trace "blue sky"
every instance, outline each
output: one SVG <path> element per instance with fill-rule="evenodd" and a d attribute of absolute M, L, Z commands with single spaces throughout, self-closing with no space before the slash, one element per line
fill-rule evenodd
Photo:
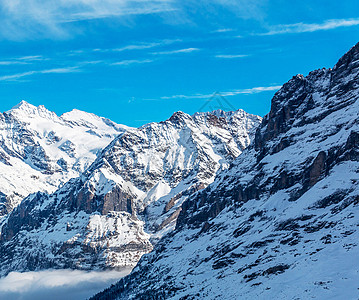
<path fill-rule="evenodd" d="M 264 115 L 269 111 L 271 98 L 277 89 L 294 75 L 300 73 L 306 75 L 309 71 L 324 67 L 332 67 L 347 50 L 359 41 L 359 0 L 300 1 L 270 0 L 201 0 L 197 1 L 177 0 L 18 0 L 14 1 L 0 0 L 0 99 L 0 111 L 6 111 L 23 99 L 35 105 L 44 105 L 58 115 L 75 108 L 95 113 L 126 125 L 139 126 L 147 122 L 167 119 L 175 111 L 181 110 L 191 114 L 201 109 L 213 92 L 220 92 L 231 105 L 223 108 L 241 108 L 251 113 Z M 218 104 L 214 101 L 203 110 L 219 108 Z"/>

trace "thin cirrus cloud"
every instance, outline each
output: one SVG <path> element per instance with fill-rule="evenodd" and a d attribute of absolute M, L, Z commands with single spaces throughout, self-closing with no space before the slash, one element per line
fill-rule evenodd
<path fill-rule="evenodd" d="M 241 58 L 247 57 L 250 55 L 242 55 L 240 54 L 236 55 L 238 54 L 233 55 L 227 54 L 222 54 L 218 55 L 215 55 L 216 58 L 228 59 L 232 59 Z"/>
<path fill-rule="evenodd" d="M 147 59 L 143 59 L 141 60 L 125 60 L 117 62 L 111 63 L 112 66 L 126 66 L 140 64 L 150 63 L 154 61 L 155 60 Z"/>
<path fill-rule="evenodd" d="M 73 29 L 78 27 L 76 22 L 88 20 L 114 18 L 127 19 L 135 15 L 142 15 L 167 13 L 174 10 L 171 4 L 172 0 L 149 0 L 145 1 L 119 0 L 51 0 L 46 1 L 40 0 L 18 0 L 14 1 L 0 0 L 0 17 L 2 21 L 2 25 L 0 28 L 0 37 L 7 39 L 17 40 L 47 36 L 54 38 L 67 38 L 77 31 Z"/>
<path fill-rule="evenodd" d="M 182 42 L 182 40 L 180 39 L 164 39 L 164 40 L 153 42 L 144 43 L 132 44 L 128 45 L 118 48 L 112 49 L 108 49 L 110 50 L 118 52 L 134 50 L 142 50 L 165 46 L 178 42 Z"/>
<path fill-rule="evenodd" d="M 17 58 L 18 60 L 23 61 L 41 61 L 46 59 L 43 56 L 39 55 L 32 55 L 30 56 L 25 56 Z"/>
<path fill-rule="evenodd" d="M 27 77 L 32 75 L 41 74 L 63 74 L 68 73 L 79 72 L 80 70 L 76 67 L 68 67 L 64 68 L 57 68 L 41 70 L 23 72 L 9 75 L 5 75 L 0 77 L 0 81 L 15 81 L 24 77 Z"/>
<path fill-rule="evenodd" d="M 188 53 L 195 52 L 201 50 L 198 48 L 184 48 L 186 49 L 181 49 L 166 51 L 154 52 L 151 54 L 158 55 L 170 55 L 175 54 Z"/>
<path fill-rule="evenodd" d="M 219 93 L 221 94 L 221 95 L 226 97 L 230 96 L 234 96 L 242 94 L 254 94 L 263 92 L 274 91 L 279 89 L 283 86 L 274 85 L 276 86 L 259 87 L 255 87 L 246 89 L 241 89 L 224 92 Z M 209 98 L 214 95 L 212 94 L 195 94 L 191 95 L 179 95 L 165 96 L 159 98 L 163 100 L 176 99 L 204 99 Z"/>
<path fill-rule="evenodd" d="M 218 29 L 211 32 L 214 33 L 221 33 L 232 32 L 236 30 L 232 28 L 220 28 L 222 29 Z"/>
<path fill-rule="evenodd" d="M 137 44 L 129 45 L 119 48 L 111 49 L 114 51 L 120 52 L 130 50 L 139 50 L 148 49 L 160 46 L 163 44 L 159 43 L 144 43 L 142 44 Z"/>
<path fill-rule="evenodd" d="M 153 18 L 157 18 L 161 22 L 167 24 L 177 24 L 181 23 L 196 24 L 199 20 L 198 14 L 192 14 L 193 11 L 199 12 L 207 19 L 211 17 L 216 18 L 217 14 L 215 12 L 218 8 L 233 12 L 238 16 L 245 19 L 254 18 L 257 14 L 261 12 L 262 0 L 208 0 L 204 2 L 200 1 L 160 0 L 62 0 L 18 0 L 14 1 L 4 0 L 0 0 L 0 17 L 2 21 L 2 25 L 0 28 L 0 38 L 13 40 L 34 39 L 45 37 L 56 38 L 68 38 L 74 35 L 83 33 L 87 29 L 81 25 L 81 21 L 102 20 L 111 19 L 122 22 L 126 26 L 135 26 L 137 21 L 136 16 L 149 15 Z"/>
<path fill-rule="evenodd" d="M 46 60 L 47 59 L 40 55 L 36 55 L 32 56 L 26 56 L 14 58 L 7 59 L 9 60 L 0 61 L 0 65 L 21 65 L 28 64 L 40 61 Z"/>
<path fill-rule="evenodd" d="M 20 65 L 27 64 L 27 62 L 14 60 L 9 60 L 7 61 L 0 61 L 0 65 Z"/>
<path fill-rule="evenodd" d="M 320 31 L 330 30 L 339 28 L 344 27 L 350 27 L 359 25 L 359 18 L 354 18 L 350 19 L 335 19 L 327 20 L 321 23 L 303 23 L 287 24 L 279 25 L 271 27 L 269 31 L 264 33 L 256 34 L 257 35 L 269 35 L 267 36 L 274 35 L 285 34 L 300 33 Z"/>

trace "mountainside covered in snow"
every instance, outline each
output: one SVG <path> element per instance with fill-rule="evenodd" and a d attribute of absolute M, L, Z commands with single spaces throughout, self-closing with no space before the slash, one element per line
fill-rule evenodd
<path fill-rule="evenodd" d="M 255 143 L 244 151 L 234 162 L 228 170 L 223 171 L 213 184 L 185 200 L 179 215 L 175 231 L 167 235 L 158 243 L 150 254 L 144 256 L 131 274 L 93 299 L 310 299 L 357 299 L 359 295 L 359 267 L 357 263 L 359 251 L 359 43 L 339 60 L 333 69 L 322 69 L 311 72 L 307 77 L 296 75 L 278 91 L 273 98 L 270 112 L 265 117 L 255 136 Z"/>
<path fill-rule="evenodd" d="M 219 110 L 211 113 L 198 113 L 192 116 L 179 112 L 173 114 L 171 118 L 164 122 L 147 124 L 138 129 L 130 129 L 117 137 L 98 156 L 94 163 L 79 177 L 71 180 L 53 194 L 41 193 L 30 195 L 7 217 L 2 228 L 0 242 L 0 252 L 2 259 L 0 266 L 1 276 L 11 271 L 22 271 L 55 268 L 96 269 L 133 267 L 143 254 L 152 250 L 152 245 L 166 233 L 174 228 L 182 204 L 189 196 L 212 182 L 218 172 L 228 168 L 229 164 L 249 145 L 261 121 L 260 117 L 248 114 L 241 110 L 234 112 L 224 112 Z"/>
<path fill-rule="evenodd" d="M 127 126 L 119 125 L 107 119 L 77 110 L 66 113 L 59 117 L 42 106 L 36 107 L 23 101 L 7 112 L 0 114 L 0 216 L 9 212 L 25 197 L 31 193 L 39 191 L 46 192 L 52 192 L 71 178 L 79 176 L 96 158 L 96 154 L 110 143 L 114 137 L 127 130 Z"/>

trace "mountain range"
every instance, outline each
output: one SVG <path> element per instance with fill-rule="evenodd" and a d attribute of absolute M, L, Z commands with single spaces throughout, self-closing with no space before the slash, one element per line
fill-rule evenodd
<path fill-rule="evenodd" d="M 342 57 L 332 69 L 321 69 L 311 72 L 308 76 L 298 75 L 289 80 L 273 97 L 270 110 L 257 130 L 252 144 L 206 188 L 190 196 L 182 205 L 175 230 L 163 237 L 155 246 L 151 253 L 143 256 L 131 274 L 91 299 L 314 299 L 358 299 L 359 266 L 356 262 L 359 255 L 359 117 L 359 43 Z"/>
<path fill-rule="evenodd" d="M 40 191 L 27 197 L 3 219 L 0 241 L 0 250 L 2 261 L 0 268 L 1 275 L 5 275 L 12 271 L 29 271 L 53 268 L 68 268 L 88 270 L 113 268 L 120 269 L 134 267 L 142 255 L 151 251 L 154 244 L 166 233 L 173 230 L 183 202 L 192 194 L 212 183 L 217 173 L 227 168 L 232 161 L 249 145 L 256 129 L 261 121 L 260 117 L 248 114 L 241 110 L 234 112 L 224 112 L 219 110 L 211 113 L 197 113 L 191 116 L 182 112 L 175 113 L 167 121 L 147 124 L 137 129 L 120 126 L 106 120 L 106 124 L 113 125 L 112 134 L 118 133 L 117 137 L 99 153 L 91 165 L 79 176 L 68 181 L 52 193 Z M 88 146 L 97 147 L 106 141 L 110 136 L 103 137 L 102 127 L 104 119 L 78 111 L 66 114 L 58 118 L 43 107 L 37 108 L 24 103 L 12 110 L 10 114 L 20 111 L 24 119 L 32 118 L 30 124 L 42 124 L 43 115 L 52 117 L 50 123 L 40 127 L 45 129 L 41 136 L 65 136 L 71 130 L 62 131 L 56 127 L 71 125 L 74 130 L 84 130 L 97 121 L 101 124 L 92 129 L 90 136 L 94 135 L 96 142 L 87 140 Z M 78 145 L 89 147 L 76 141 L 90 138 L 81 132 L 70 140 L 58 137 L 55 143 L 41 147 L 32 157 L 33 161 L 45 162 L 42 171 L 44 182 L 53 176 L 64 173 L 69 177 L 68 172 L 62 172 L 58 162 L 60 156 L 49 156 L 53 153 L 69 159 Z M 64 144 L 71 145 L 70 150 L 62 151 Z M 69 162 L 77 161 L 87 157 L 83 155 Z M 76 164 L 68 164 L 71 171 Z M 21 161 L 28 164 L 27 157 Z M 45 113 L 39 116 L 38 110 Z M 55 165 L 57 170 L 50 169 Z"/>
<path fill-rule="evenodd" d="M 59 117 L 42 106 L 36 107 L 24 102 L 0 116 L 0 156 L 2 208 L 0 247 L 0 277 L 14 271 L 34 271 L 48 269 L 70 269 L 93 270 L 133 268 L 132 273 L 91 299 L 95 299 L 292 299 L 354 299 L 358 297 L 359 268 L 355 262 L 359 254 L 359 42 L 343 56 L 332 69 L 318 69 L 305 76 L 296 74 L 273 97 L 270 111 L 263 119 L 240 110 L 232 112 L 216 111 L 191 115 L 176 111 L 168 120 L 135 128 L 119 125 L 109 120 L 76 110 Z"/>

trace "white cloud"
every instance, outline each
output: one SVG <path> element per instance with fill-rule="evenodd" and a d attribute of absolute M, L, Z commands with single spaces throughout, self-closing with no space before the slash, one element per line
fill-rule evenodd
<path fill-rule="evenodd" d="M 39 61 L 48 60 L 42 56 L 38 55 L 33 55 L 35 56 L 26 56 L 14 58 L 10 58 L 10 59 L 4 61 L 0 61 L 0 65 L 20 65 L 32 63 L 36 61 Z"/>
<path fill-rule="evenodd" d="M 16 65 L 23 64 L 27 64 L 27 62 L 12 60 L 8 60 L 10 61 L 0 61 L 0 65 Z"/>
<path fill-rule="evenodd" d="M 173 50 L 167 51 L 155 52 L 151 54 L 158 55 L 167 55 L 183 53 L 189 53 L 201 50 L 198 48 L 187 48 L 183 49 Z"/>
<path fill-rule="evenodd" d="M 164 46 L 172 44 L 176 42 L 180 42 L 183 40 L 179 39 L 172 39 L 174 40 L 169 39 L 165 39 L 163 40 L 154 42 L 146 43 L 142 43 L 127 45 L 120 48 L 110 49 L 106 49 L 106 51 L 110 50 L 120 52 L 130 50 L 140 50 L 147 49 Z"/>
<path fill-rule="evenodd" d="M 150 59 L 144 59 L 142 60 L 125 60 L 113 63 L 110 65 L 117 65 L 126 66 L 135 64 L 139 64 L 150 63 L 154 61 Z"/>
<path fill-rule="evenodd" d="M 15 0 L 11 1 L 5 0 L 0 0 L 0 16 L 2 24 L 0 28 L 0 34 L 3 38 L 15 40 L 42 37 L 56 37 L 65 38 L 75 33 L 77 26 L 73 23 L 79 21 L 96 19 L 117 18 L 125 19 L 135 15 L 158 14 L 175 10 L 171 5 L 172 0 L 148 0 L 144 1 L 122 0 L 22 0 Z"/>
<path fill-rule="evenodd" d="M 82 299 L 86 299 L 117 281 L 128 274 L 131 270 L 125 270 L 121 272 L 114 271 L 98 272 L 88 272 L 76 270 L 45 270 L 47 271 L 19 273 L 17 272 L 12 272 L 7 276 L 0 279 L 0 291 L 1 299 L 24 300 L 30 300 L 34 299 L 41 300 L 49 299 L 56 300 L 64 299 L 69 300 Z"/>
<path fill-rule="evenodd" d="M 56 38 L 67 38 L 85 31 L 87 27 L 82 27 L 80 22 L 85 20 L 104 19 L 108 19 L 120 21 L 127 26 L 136 26 L 136 20 L 132 17 L 142 15 L 150 15 L 167 24 L 175 24 L 182 23 L 195 24 L 202 15 L 205 19 L 214 18 L 218 18 L 218 8 L 233 12 L 239 17 L 244 18 L 254 18 L 261 13 L 263 0 L 214 0 L 200 1 L 190 0 L 186 1 L 178 0 L 45 0 L 0 0 L 0 17 L 1 21 L 0 34 L 0 38 L 13 40 L 32 39 L 36 39 L 45 37 Z"/>
<path fill-rule="evenodd" d="M 258 35 L 276 35 L 281 34 L 298 33 L 313 32 L 318 31 L 329 30 L 338 28 L 343 27 L 348 27 L 355 26 L 359 25 L 359 17 L 354 19 L 337 19 L 327 20 L 322 23 L 303 23 L 287 24 L 279 25 L 271 27 L 269 31 L 264 33 Z"/>
<path fill-rule="evenodd" d="M 43 56 L 39 55 L 33 55 L 31 56 L 25 56 L 17 58 L 18 60 L 25 61 L 41 61 L 46 59 Z"/>
<path fill-rule="evenodd" d="M 225 97 L 232 96 L 234 96 L 242 94 L 252 94 L 270 91 L 274 91 L 279 89 L 283 86 L 269 86 L 265 87 L 255 87 L 247 89 L 241 89 L 224 92 L 220 92 L 221 95 Z M 213 96 L 213 94 L 194 94 L 192 95 L 180 95 L 164 96 L 159 99 L 161 99 L 165 100 L 166 99 L 204 99 L 209 98 Z"/>
<path fill-rule="evenodd" d="M 81 71 L 77 68 L 79 67 L 67 67 L 65 68 L 57 68 L 42 70 L 30 71 L 19 73 L 8 75 L 0 76 L 0 81 L 14 81 L 21 78 L 37 74 L 48 74 L 55 73 L 60 74 L 77 72 Z"/>
<path fill-rule="evenodd" d="M 250 56 L 248 55 L 227 55 L 223 54 L 221 55 L 217 55 L 214 57 L 218 58 L 229 59 L 242 58 Z"/>
<path fill-rule="evenodd" d="M 120 52 L 128 50 L 139 50 L 153 48 L 161 45 L 161 43 L 142 43 L 144 44 L 139 44 L 129 45 L 119 48 L 113 49 L 113 51 L 118 51 Z"/>
<path fill-rule="evenodd" d="M 57 73 L 57 74 L 68 73 L 78 72 L 81 71 L 77 68 L 79 67 L 67 67 L 65 68 L 57 68 L 45 70 L 38 71 L 36 72 L 40 74 Z"/>
<path fill-rule="evenodd" d="M 235 29 L 229 28 L 221 28 L 223 29 L 218 29 L 214 31 L 211 32 L 215 33 L 220 33 L 231 32 L 235 31 Z"/>
<path fill-rule="evenodd" d="M 270 91 L 274 91 L 279 90 L 282 86 L 278 85 L 277 86 L 259 87 L 255 87 L 247 89 L 242 89 L 226 92 L 221 93 L 223 97 L 224 96 L 233 96 L 241 94 L 253 94 Z"/>

